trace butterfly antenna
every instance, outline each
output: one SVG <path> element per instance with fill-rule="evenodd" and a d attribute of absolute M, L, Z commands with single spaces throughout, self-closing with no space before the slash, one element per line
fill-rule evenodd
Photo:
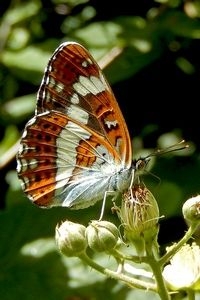
<path fill-rule="evenodd" d="M 185 140 L 181 140 L 180 142 L 172 145 L 163 149 L 158 149 L 154 152 L 150 154 L 147 156 L 146 157 L 146 158 L 150 158 L 150 157 L 159 155 L 166 154 L 171 152 L 183 150 L 189 148 L 189 144 L 185 144 Z"/>

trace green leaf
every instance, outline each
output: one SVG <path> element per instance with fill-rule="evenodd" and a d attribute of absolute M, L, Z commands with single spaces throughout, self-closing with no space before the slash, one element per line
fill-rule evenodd
<path fill-rule="evenodd" d="M 27 120 L 27 117 L 34 113 L 35 108 L 36 104 L 36 94 L 31 94 L 29 95 L 21 96 L 6 102 L 2 107 L 0 112 L 2 116 L 5 120 L 9 120 L 11 119 L 14 121 L 18 120 L 22 121 L 22 119 Z"/>
<path fill-rule="evenodd" d="M 38 84 L 39 80 L 41 80 L 41 75 L 43 72 L 52 53 L 51 52 L 47 52 L 40 48 L 35 46 L 29 46 L 19 51 L 5 51 L 2 56 L 2 63 L 7 67 L 12 70 L 12 72 L 16 74 L 22 79 L 26 81 L 28 81 L 34 84 Z"/>
<path fill-rule="evenodd" d="M 12 9 L 8 10 L 6 14 L 4 15 L 3 22 L 5 22 L 10 25 L 15 25 L 20 22 L 24 21 L 32 17 L 38 13 L 41 7 L 41 5 L 40 1 L 35 0 L 33 1 L 29 1 L 25 3 L 18 5 L 13 6 Z"/>

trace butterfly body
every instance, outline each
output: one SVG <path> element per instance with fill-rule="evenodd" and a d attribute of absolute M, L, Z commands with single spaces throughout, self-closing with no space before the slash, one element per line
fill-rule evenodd
<path fill-rule="evenodd" d="M 121 193 L 129 188 L 134 177 L 135 168 L 132 163 L 132 149 L 127 126 L 111 89 L 98 65 L 86 49 L 78 43 L 70 42 L 61 44 L 49 60 L 38 94 L 35 115 L 27 124 L 23 132 L 17 157 L 17 172 L 22 184 L 22 188 L 32 202 L 42 207 L 64 206 L 76 209 L 85 208 L 103 199 L 106 193 L 116 194 Z"/>

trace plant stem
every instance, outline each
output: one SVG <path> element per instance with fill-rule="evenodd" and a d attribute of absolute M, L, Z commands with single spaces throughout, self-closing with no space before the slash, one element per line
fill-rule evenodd
<path fill-rule="evenodd" d="M 150 290 L 156 292 L 157 292 L 157 290 L 156 285 L 148 282 L 148 283 L 143 281 L 126 275 L 120 272 L 116 272 L 109 269 L 103 267 L 95 262 L 85 253 L 84 253 L 79 256 L 80 260 L 81 259 L 94 269 L 111 278 L 121 281 L 125 283 L 130 287 L 132 287 L 145 290 Z"/>
<path fill-rule="evenodd" d="M 187 290 L 188 298 L 188 300 L 195 300 L 195 294 L 193 290 Z"/>
<path fill-rule="evenodd" d="M 159 295 L 162 300 L 170 300 L 171 298 L 168 293 L 167 288 L 164 281 L 162 274 L 162 270 L 158 260 L 155 257 L 152 250 L 152 245 L 150 245 L 146 244 L 146 251 L 149 265 L 151 266 L 157 285 L 157 291 Z"/>
<path fill-rule="evenodd" d="M 188 230 L 180 241 L 172 247 L 172 249 L 168 252 L 161 258 L 160 258 L 159 262 L 161 266 L 162 266 L 167 263 L 170 259 L 184 244 L 191 238 L 193 234 L 196 230 L 199 225 L 199 223 L 197 224 L 192 224 L 188 229 Z"/>

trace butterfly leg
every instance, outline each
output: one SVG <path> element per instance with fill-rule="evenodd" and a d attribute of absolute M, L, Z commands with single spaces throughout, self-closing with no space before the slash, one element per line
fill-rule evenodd
<path fill-rule="evenodd" d="M 104 194 L 104 196 L 102 204 L 101 211 L 99 219 L 100 222 L 102 220 L 105 209 L 107 195 L 110 193 L 110 194 L 115 192 L 113 191 L 106 191 Z"/>

